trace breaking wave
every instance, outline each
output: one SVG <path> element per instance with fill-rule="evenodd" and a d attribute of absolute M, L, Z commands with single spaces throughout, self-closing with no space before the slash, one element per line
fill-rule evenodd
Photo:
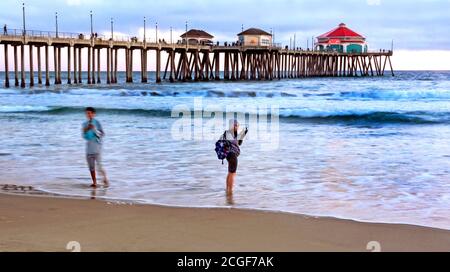
<path fill-rule="evenodd" d="M 353 110 L 343 111 L 326 111 L 303 109 L 304 110 L 294 109 L 280 109 L 278 116 L 283 120 L 293 122 L 341 123 L 357 123 L 361 122 L 368 123 L 388 123 L 421 124 L 429 124 L 450 123 L 450 112 L 428 112 L 424 111 L 402 112 L 376 111 L 357 111 Z M 38 106 L 0 106 L 0 113 L 28 113 L 52 115 L 75 114 L 84 111 L 84 107 L 60 107 Z M 154 117 L 164 117 L 168 118 L 172 116 L 172 111 L 169 109 L 154 109 L 132 108 L 97 108 L 98 112 L 102 114 L 131 115 L 136 115 Z M 211 116 L 212 112 L 204 111 L 204 116 Z M 254 112 L 238 112 L 246 114 L 257 114 Z"/>

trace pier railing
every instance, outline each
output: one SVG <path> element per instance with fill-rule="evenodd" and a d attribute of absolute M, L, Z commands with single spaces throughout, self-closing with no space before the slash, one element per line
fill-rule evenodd
<path fill-rule="evenodd" d="M 57 32 L 48 31 L 34 30 L 12 29 L 7 29 L 7 31 L 3 32 L 3 36 L 26 36 L 30 37 L 51 38 L 66 38 L 70 39 L 70 38 L 74 39 L 79 37 L 80 33 Z"/>
<path fill-rule="evenodd" d="M 40 38 L 66 39 L 83 39 L 88 40 L 92 38 L 100 40 L 104 40 L 106 41 L 111 40 L 111 36 L 94 34 L 93 35 L 84 33 L 59 32 L 53 31 L 31 30 L 15 29 L 7 29 L 7 32 L 3 31 L 0 35 L 1 36 L 27 37 Z M 114 35 L 112 40 L 122 42 L 128 42 L 132 41 L 134 37 L 126 36 Z"/>
<path fill-rule="evenodd" d="M 12 29 L 7 29 L 7 31 L 0 34 L 0 36 L 13 36 L 17 38 L 23 37 L 32 38 L 40 38 L 63 39 L 69 39 L 88 40 L 92 39 L 100 41 L 127 42 L 154 44 L 158 44 L 170 46 L 188 46 L 188 48 L 196 47 L 209 46 L 213 48 L 222 48 L 220 49 L 233 48 L 258 49 L 264 48 L 273 49 L 283 49 L 282 43 L 273 43 L 269 45 L 243 45 L 236 41 L 232 42 L 225 41 L 208 44 L 193 44 L 189 43 L 188 45 L 180 41 L 170 43 L 162 39 L 157 40 L 154 38 L 147 38 L 145 39 L 134 36 L 112 35 L 99 35 L 96 33 L 91 34 L 81 33 L 62 32 L 50 31 L 34 30 Z"/>
<path fill-rule="evenodd" d="M 279 50 L 283 52 L 310 53 L 343 54 L 353 55 L 358 54 L 376 54 L 380 53 L 385 54 L 392 54 L 392 50 L 386 50 L 382 49 L 376 50 L 371 50 L 364 52 L 349 52 L 345 53 L 334 51 L 318 50 L 310 48 L 305 48 L 297 47 L 293 48 L 288 46 L 284 46 L 280 43 L 273 43 L 269 45 L 243 45 L 238 42 L 217 42 L 209 44 L 187 44 L 180 41 L 170 43 L 163 39 L 155 40 L 155 38 L 149 38 L 143 39 L 135 36 L 113 35 L 99 35 L 96 33 L 91 34 L 81 33 L 62 32 L 35 30 L 11 29 L 7 29 L 7 32 L 3 31 L 0 36 L 6 36 L 18 38 L 22 37 L 31 38 L 69 39 L 82 40 L 93 40 L 97 41 L 128 42 L 159 46 L 157 45 L 161 45 L 164 47 L 180 47 L 185 46 L 189 49 L 196 48 L 202 48 L 209 47 L 216 50 L 225 50 L 229 49 L 240 50 L 256 50 L 260 49 Z"/>

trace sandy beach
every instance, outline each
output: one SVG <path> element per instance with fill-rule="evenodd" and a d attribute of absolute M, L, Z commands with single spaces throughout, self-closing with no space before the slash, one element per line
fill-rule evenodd
<path fill-rule="evenodd" d="M 365 251 L 369 241 L 379 241 L 382 251 L 450 251 L 450 231 L 407 225 L 361 223 L 352 221 L 329 218 L 316 218 L 292 214 L 240 210 L 234 209 L 210 209 L 176 208 L 94 200 L 73 199 L 0 194 L 0 251 L 67 251 L 66 246 L 69 241 L 76 241 L 80 243 L 82 251 L 240 251 Z"/>

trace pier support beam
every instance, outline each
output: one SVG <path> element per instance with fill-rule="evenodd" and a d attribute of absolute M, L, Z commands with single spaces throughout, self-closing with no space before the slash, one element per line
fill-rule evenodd
<path fill-rule="evenodd" d="M 390 56 L 388 56 L 388 58 L 390 66 L 392 76 L 395 76 L 393 67 Z"/>
<path fill-rule="evenodd" d="M 114 50 L 114 74 L 113 72 L 114 82 L 112 83 L 118 83 L 117 77 L 118 65 L 118 50 L 117 48 L 112 50 Z"/>
<path fill-rule="evenodd" d="M 133 83 L 133 50 L 131 50 L 133 49 L 129 50 L 130 54 L 129 59 L 129 66 L 130 64 L 129 73 L 129 82 L 132 83 Z"/>
<path fill-rule="evenodd" d="M 161 74 L 160 76 L 161 70 L 161 51 L 162 50 L 158 49 L 156 51 L 156 83 L 160 83 L 161 81 Z"/>
<path fill-rule="evenodd" d="M 176 68 L 175 67 L 175 50 L 171 50 L 170 53 L 170 60 L 171 58 L 170 63 L 171 61 L 170 68 L 170 73 L 169 80 L 170 82 L 174 82 L 174 75 L 175 77 L 174 73 Z"/>
<path fill-rule="evenodd" d="M 17 46 L 15 45 L 13 46 L 14 52 L 14 68 L 15 82 L 15 86 L 18 87 L 19 85 L 18 67 L 18 61 Z"/>
<path fill-rule="evenodd" d="M 125 49 L 125 71 L 126 69 L 125 74 L 126 74 L 125 78 L 125 82 L 128 83 L 129 81 L 129 49 Z"/>
<path fill-rule="evenodd" d="M 10 87 L 9 79 L 9 75 L 8 58 L 8 44 L 4 44 L 4 48 L 5 62 L 5 87 L 8 88 Z"/>
<path fill-rule="evenodd" d="M 100 84 L 101 82 L 101 60 L 100 53 L 101 55 L 101 50 L 99 47 L 97 50 L 97 84 Z"/>
<path fill-rule="evenodd" d="M 54 48 L 54 84 L 57 85 L 58 83 L 58 51 L 56 46 L 52 47 Z"/>
<path fill-rule="evenodd" d="M 69 45 L 67 48 L 67 84 L 72 84 L 71 75 L 71 48 Z"/>
<path fill-rule="evenodd" d="M 74 69 L 73 72 L 74 84 L 78 84 L 77 69 L 77 48 L 75 47 L 73 47 L 73 65 Z"/>
<path fill-rule="evenodd" d="M 111 53 L 110 58 L 111 58 L 110 65 L 110 75 L 111 83 L 115 83 L 114 74 L 114 69 L 115 63 L 114 65 L 115 59 L 114 49 L 112 47 L 110 50 L 110 55 Z"/>
<path fill-rule="evenodd" d="M 147 83 L 148 81 L 148 74 L 147 65 L 148 59 L 148 53 L 147 49 L 144 49 L 142 53 L 142 62 L 143 60 L 142 67 L 143 71 L 141 72 L 143 73 L 142 77 L 142 81 L 143 83 Z"/>
<path fill-rule="evenodd" d="M 111 63 L 110 65 L 111 61 L 111 50 L 108 46 L 107 51 L 107 84 L 111 84 L 110 71 Z"/>
<path fill-rule="evenodd" d="M 29 45 L 29 69 L 30 83 L 30 87 L 33 87 L 34 85 L 34 73 L 33 52 L 33 46 L 31 45 Z"/>
<path fill-rule="evenodd" d="M 91 75 L 91 47 L 87 47 L 87 77 L 87 84 L 92 84 Z"/>
<path fill-rule="evenodd" d="M 126 53 L 127 73 L 126 72 L 127 76 L 126 82 L 128 83 L 132 83 L 133 81 L 133 49 L 126 49 Z"/>
<path fill-rule="evenodd" d="M 215 70 L 215 79 L 216 81 L 220 80 L 220 54 L 217 52 L 214 53 Z"/>
<path fill-rule="evenodd" d="M 229 74 L 229 53 L 227 52 L 225 52 L 224 61 L 224 80 L 228 80 L 230 79 Z"/>
<path fill-rule="evenodd" d="M 44 48 L 45 54 L 45 62 L 46 76 L 45 74 L 46 78 L 46 82 L 45 85 L 48 86 L 50 86 L 50 82 L 49 69 L 49 54 L 48 45 L 45 45 L 45 50 Z"/>
<path fill-rule="evenodd" d="M 21 48 L 21 82 L 20 84 L 21 88 L 25 88 L 26 84 L 25 81 L 25 63 L 24 46 L 22 43 Z"/>
<path fill-rule="evenodd" d="M 96 68 L 96 51 L 94 47 L 92 47 L 92 79 L 91 83 L 94 84 L 96 84 L 96 72 L 95 74 Z"/>
<path fill-rule="evenodd" d="M 58 84 L 62 84 L 61 73 L 61 68 L 62 64 L 61 57 L 61 47 L 58 47 Z"/>
<path fill-rule="evenodd" d="M 42 64 L 41 55 L 41 46 L 38 46 L 37 49 L 37 55 L 38 71 L 38 84 L 41 85 L 42 85 L 42 70 L 41 65 L 42 67 L 41 62 Z"/>
<path fill-rule="evenodd" d="M 78 50 L 78 83 L 81 84 L 82 82 L 82 55 L 81 57 L 82 51 L 82 49 L 81 46 Z"/>

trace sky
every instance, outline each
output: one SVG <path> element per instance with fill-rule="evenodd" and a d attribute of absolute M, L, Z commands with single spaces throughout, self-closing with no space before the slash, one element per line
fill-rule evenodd
<path fill-rule="evenodd" d="M 370 50 L 389 49 L 394 44 L 394 65 L 397 70 L 450 70 L 450 0 L 312 0 L 308 1 L 292 0 L 193 0 L 186 1 L 178 0 L 154 0 L 150 1 L 134 0 L 119 1 L 111 0 L 26 0 L 26 28 L 30 29 L 55 31 L 55 12 L 58 12 L 59 32 L 90 33 L 90 25 L 89 12 L 93 11 L 94 32 L 110 35 L 110 20 L 114 17 L 114 32 L 116 37 L 121 35 L 143 37 L 143 17 L 147 17 L 147 37 L 155 39 L 156 23 L 158 24 L 158 38 L 170 39 L 169 28 L 173 28 L 174 41 L 184 31 L 186 20 L 189 28 L 203 29 L 215 36 L 216 41 L 234 41 L 241 28 L 258 27 L 274 33 L 276 43 L 288 44 L 295 34 L 296 46 L 305 47 L 312 37 L 325 33 L 343 22 L 349 27 L 367 38 Z M 9 28 L 22 28 L 22 1 L 10 0 L 1 0 L 0 5 L 0 24 L 7 24 Z"/>

